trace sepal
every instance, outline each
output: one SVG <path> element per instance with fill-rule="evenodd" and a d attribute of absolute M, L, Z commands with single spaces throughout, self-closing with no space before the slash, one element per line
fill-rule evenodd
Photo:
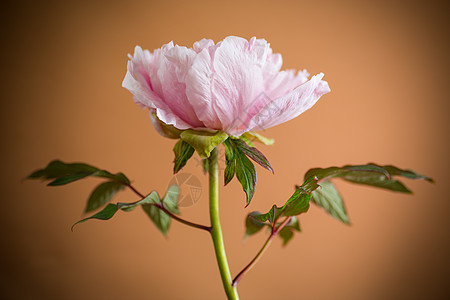
<path fill-rule="evenodd" d="M 181 131 L 180 138 L 193 147 L 201 158 L 207 158 L 210 156 L 210 152 L 216 147 L 225 141 L 229 137 L 225 132 L 217 131 L 212 132 L 208 131 L 197 131 L 189 129 L 182 132 Z"/>

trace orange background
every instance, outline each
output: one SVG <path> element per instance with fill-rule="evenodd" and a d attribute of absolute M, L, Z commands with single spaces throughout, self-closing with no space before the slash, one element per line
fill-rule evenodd
<path fill-rule="evenodd" d="M 2 135 L 1 284 L 1 294 L 10 299 L 224 299 L 210 238 L 207 234 L 173 222 L 168 238 L 164 238 L 142 212 L 120 213 L 108 222 L 90 221 L 70 232 L 70 225 L 80 219 L 89 192 L 100 181 L 92 179 L 59 188 L 47 188 L 39 182 L 20 181 L 29 173 L 56 158 L 69 162 L 82 161 L 116 172 L 124 171 L 144 194 L 154 189 L 163 194 L 171 177 L 174 141 L 160 137 L 152 127 L 147 113 L 134 104 L 130 93 L 120 87 L 126 71 L 127 54 L 137 45 L 152 50 L 171 40 L 180 45 L 189 45 L 205 36 L 218 41 L 229 35 L 266 38 L 274 50 L 283 54 L 285 68 L 307 69 L 312 75 L 323 71 L 332 90 L 309 111 L 292 121 L 263 132 L 276 140 L 274 147 L 260 146 L 276 171 L 274 175 L 258 167 L 258 187 L 250 208 L 244 209 L 244 195 L 236 179 L 221 191 L 221 214 L 231 273 L 236 274 L 254 255 L 265 239 L 263 232 L 242 243 L 244 216 L 252 210 L 267 211 L 273 203 L 281 204 L 292 194 L 294 184 L 301 183 L 303 174 L 311 167 L 365 163 L 370 161 L 410 168 L 436 178 L 436 185 L 405 180 L 415 194 L 410 196 L 339 182 L 338 187 L 344 196 L 353 226 L 347 227 L 315 207 L 300 218 L 303 231 L 284 249 L 278 239 L 258 264 L 238 285 L 242 299 L 432 299 L 449 299 L 449 216 L 450 206 L 447 187 L 449 110 L 448 7 L 435 1 L 242 1 L 60 1 L 30 4 L 2 5 L 2 58 L 1 121 Z M 184 170 L 199 177 L 205 190 L 197 204 L 182 210 L 182 217 L 208 225 L 206 179 L 193 158 Z M 136 201 L 135 195 L 126 190 L 113 201 Z"/>

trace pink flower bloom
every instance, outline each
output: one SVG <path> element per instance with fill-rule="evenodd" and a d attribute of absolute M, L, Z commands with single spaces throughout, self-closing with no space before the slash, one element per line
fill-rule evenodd
<path fill-rule="evenodd" d="M 182 130 L 187 129 L 203 130 L 207 129 L 220 130 L 234 136 L 238 136 L 248 131 L 265 129 L 293 119 L 314 105 L 322 95 L 331 92 L 327 82 L 321 80 L 324 75 L 321 73 L 308 80 L 309 74 L 305 71 L 286 70 L 280 71 L 282 60 L 281 54 L 273 54 L 270 45 L 263 39 L 250 38 L 250 42 L 240 37 L 231 36 L 216 44 L 211 40 L 203 39 L 195 43 L 191 49 L 169 43 L 151 53 L 136 46 L 134 54 L 128 62 L 128 71 L 121 85 L 134 94 L 134 101 L 142 107 L 147 108 L 163 122 Z"/>

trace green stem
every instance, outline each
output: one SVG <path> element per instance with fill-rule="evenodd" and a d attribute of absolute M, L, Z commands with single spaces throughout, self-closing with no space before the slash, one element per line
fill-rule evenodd
<path fill-rule="evenodd" d="M 222 232 L 220 223 L 219 212 L 219 192 L 218 169 L 218 151 L 217 147 L 210 153 L 209 162 L 209 203 L 210 209 L 211 231 L 210 231 L 214 246 L 217 261 L 223 285 L 224 289 L 229 300 L 238 300 L 239 298 L 236 288 L 232 284 L 232 280 L 226 256 Z"/>

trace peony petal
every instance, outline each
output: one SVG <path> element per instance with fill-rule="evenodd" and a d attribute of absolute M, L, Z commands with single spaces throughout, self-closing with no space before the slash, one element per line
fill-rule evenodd
<path fill-rule="evenodd" d="M 176 128 L 184 129 L 193 127 L 178 116 L 172 110 L 158 94 L 153 89 L 159 85 L 159 82 L 154 80 L 151 75 L 152 70 L 156 67 L 152 65 L 159 62 L 154 60 L 156 57 L 151 55 L 148 51 L 144 51 L 138 46 L 136 46 L 134 56 L 131 56 L 127 66 L 128 70 L 122 84 L 122 86 L 130 91 L 134 95 L 133 100 L 143 108 L 148 108 L 156 111 L 158 118 L 167 124 L 177 125 Z"/>
<path fill-rule="evenodd" d="M 189 124 L 190 128 L 204 127 L 204 124 L 198 118 L 192 106 L 188 100 L 186 94 L 186 90 L 185 77 L 196 55 L 194 50 L 183 47 L 175 46 L 165 52 L 158 70 L 157 75 L 161 83 L 161 88 L 165 104 L 169 107 L 171 111 L 175 114 L 187 124 Z M 178 124 L 172 124 L 176 127 L 182 129 L 176 125 Z"/>
<path fill-rule="evenodd" d="M 188 99 L 195 111 L 199 119 L 204 123 L 205 127 L 213 129 L 222 129 L 222 124 L 213 108 L 212 81 L 213 77 L 212 60 L 209 50 L 204 48 L 196 57 L 186 77 L 186 94 Z"/>
<path fill-rule="evenodd" d="M 229 132 L 236 128 L 242 128 L 247 117 L 247 112 L 252 103 L 263 91 L 263 79 L 260 61 L 262 57 L 260 49 L 251 46 L 247 40 L 237 37 L 226 37 L 222 43 L 218 44 L 213 59 L 213 64 L 214 74 L 212 87 L 213 89 L 213 97 L 212 101 L 213 107 L 217 115 L 223 126 L 222 131 Z"/>
<path fill-rule="evenodd" d="M 187 48 L 176 45 L 164 54 L 170 63 L 172 63 L 175 68 L 178 82 L 184 82 L 186 75 L 194 60 L 196 56 L 196 52 Z"/>
<path fill-rule="evenodd" d="M 132 75 L 130 71 L 127 71 L 126 75 L 122 83 L 122 87 L 128 89 L 133 95 L 133 101 L 143 108 L 153 108 L 155 107 L 152 100 L 157 100 L 155 99 L 159 97 L 149 89 L 148 86 L 143 85 L 135 79 Z"/>
<path fill-rule="evenodd" d="M 327 82 L 321 80 L 325 74 L 321 73 L 314 76 L 307 82 L 297 88 L 290 93 L 273 101 L 269 101 L 267 105 L 258 112 L 248 123 L 248 130 L 260 130 L 269 128 L 290 120 L 296 117 L 313 106 L 321 96 L 331 91 L 330 90 Z M 236 130 L 230 134 L 237 135 L 244 133 Z"/>
<path fill-rule="evenodd" d="M 264 129 L 287 121 L 297 116 L 314 105 L 320 96 L 330 91 L 327 83 L 321 80 L 323 74 L 315 75 L 309 82 L 306 70 L 298 72 L 294 70 L 280 71 L 282 63 L 281 55 L 273 52 L 266 40 L 253 37 L 248 41 L 242 38 L 231 36 L 216 44 L 212 40 L 203 39 L 195 43 L 192 48 L 181 47 L 170 42 L 151 53 L 136 46 L 134 56 L 130 56 L 127 73 L 122 85 L 133 93 L 135 102 L 144 108 L 148 108 L 163 122 L 182 130 L 191 128 L 197 130 L 219 130 L 233 136 L 238 136 L 253 129 Z"/>
<path fill-rule="evenodd" d="M 309 74 L 306 70 L 300 71 L 296 73 L 296 71 L 292 69 L 283 71 L 270 75 L 266 75 L 264 79 L 265 83 L 265 94 L 271 99 L 276 99 L 281 97 L 287 94 L 293 90 L 297 87 L 308 81 Z"/>
<path fill-rule="evenodd" d="M 205 39 L 205 38 L 199 41 L 194 43 L 193 46 L 193 50 L 198 53 L 199 53 L 204 49 L 206 49 L 212 46 L 214 46 L 214 41 L 209 39 Z"/>

